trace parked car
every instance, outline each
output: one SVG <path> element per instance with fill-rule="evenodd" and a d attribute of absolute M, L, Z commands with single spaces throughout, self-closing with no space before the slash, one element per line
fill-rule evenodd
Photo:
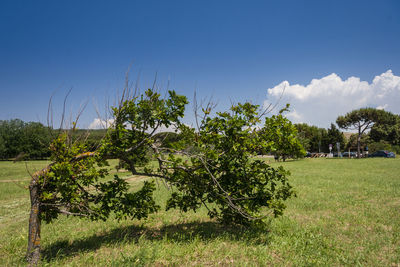
<path fill-rule="evenodd" d="M 380 157 L 391 158 L 395 158 L 395 156 L 394 152 L 390 152 L 386 150 L 380 150 L 378 151 L 377 151 L 369 155 L 369 157 Z"/>
<path fill-rule="evenodd" d="M 348 158 L 348 157 L 352 158 L 356 158 L 357 156 L 357 152 L 343 152 L 342 155 L 344 158 Z"/>

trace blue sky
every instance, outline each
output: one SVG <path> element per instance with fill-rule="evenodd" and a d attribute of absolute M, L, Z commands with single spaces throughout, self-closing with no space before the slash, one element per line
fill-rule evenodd
<path fill-rule="evenodd" d="M 61 103 L 66 92 L 72 87 L 72 92 L 68 102 L 68 112 L 75 110 L 88 99 L 88 107 L 81 120 L 81 127 L 88 127 L 97 116 L 92 103 L 96 101 L 101 108 L 106 97 L 113 98 L 123 86 L 126 69 L 131 65 L 130 77 L 134 82 L 139 74 L 141 88 L 150 87 L 156 72 L 160 88 L 165 88 L 169 78 L 171 88 L 192 98 L 195 88 L 200 98 L 212 97 L 223 110 L 233 102 L 248 100 L 261 104 L 276 99 L 274 93 L 283 82 L 287 91 L 284 101 L 292 102 L 293 111 L 290 118 L 297 122 L 306 122 L 326 127 L 337 115 L 365 105 L 385 108 L 396 113 L 400 111 L 392 101 L 400 98 L 400 1 L 6 1 L 2 0 L 0 6 L 0 119 L 20 118 L 26 121 L 37 121 L 46 122 L 47 106 L 50 96 L 54 93 L 54 115 L 61 113 Z M 304 90 L 318 91 L 321 98 L 308 98 L 301 95 Z M 339 96 L 353 101 L 335 110 L 336 103 L 344 103 Z M 363 102 L 356 101 L 367 92 L 371 96 Z M 389 91 L 379 102 L 375 101 L 376 95 Z M 192 116 L 189 106 L 185 121 L 190 123 Z M 314 118 L 312 110 L 320 110 L 318 119 Z M 365 88 L 359 92 L 353 88 Z M 310 84 L 314 78 L 317 85 Z M 359 82 L 353 80 L 348 77 L 355 77 Z"/>

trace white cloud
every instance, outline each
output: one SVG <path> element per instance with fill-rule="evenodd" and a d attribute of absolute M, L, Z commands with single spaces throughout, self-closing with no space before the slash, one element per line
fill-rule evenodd
<path fill-rule="evenodd" d="M 380 110 L 384 110 L 387 109 L 387 105 L 388 106 L 386 103 L 385 105 L 376 107 L 376 109 Z"/>
<path fill-rule="evenodd" d="M 268 97 L 264 104 L 277 102 L 281 95 L 283 90 L 285 91 L 280 103 L 283 105 L 287 103 L 291 104 L 290 113 L 286 116 L 294 122 L 302 122 L 323 127 L 329 127 L 330 123 L 335 122 L 338 115 L 343 115 L 352 110 L 364 107 L 374 107 L 400 114 L 400 77 L 393 74 L 391 70 L 388 71 L 374 78 L 372 82 L 362 81 L 356 77 L 350 77 L 346 80 L 342 80 L 337 74 L 333 73 L 320 79 L 313 79 L 307 86 L 296 84 L 290 85 L 288 81 L 284 81 L 275 87 L 268 89 Z"/>
<path fill-rule="evenodd" d="M 88 128 L 91 129 L 105 129 L 110 127 L 114 121 L 113 119 L 104 120 L 99 118 L 95 118 L 90 124 Z"/>

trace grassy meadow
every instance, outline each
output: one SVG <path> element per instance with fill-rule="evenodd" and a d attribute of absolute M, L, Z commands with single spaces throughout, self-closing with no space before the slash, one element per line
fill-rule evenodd
<path fill-rule="evenodd" d="M 297 192 L 297 197 L 288 201 L 286 211 L 283 216 L 270 221 L 267 229 L 247 229 L 223 226 L 208 218 L 204 209 L 196 213 L 190 212 L 184 214 L 176 210 L 164 211 L 151 215 L 148 220 L 138 221 L 124 220 L 119 222 L 112 218 L 105 222 L 92 222 L 85 219 L 63 217 L 51 224 L 42 224 L 42 266 L 216 266 L 361 266 L 400 266 L 400 159 L 374 159 L 309 159 L 276 163 L 270 162 L 275 166 L 282 165 L 291 171 L 291 182 Z M 27 188 L 29 181 L 28 170 L 32 172 L 47 164 L 43 160 L 33 162 L 0 162 L 0 266 L 11 266 L 26 265 L 23 258 L 26 249 L 29 206 L 29 196 Z M 169 193 L 160 182 L 156 197 L 160 205 Z M 128 181 L 134 186 L 139 186 L 143 179 L 139 177 L 128 177 Z M 128 172 L 120 175 L 129 176 Z"/>

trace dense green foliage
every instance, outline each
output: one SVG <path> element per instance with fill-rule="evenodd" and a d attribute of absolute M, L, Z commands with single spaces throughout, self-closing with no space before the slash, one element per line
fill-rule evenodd
<path fill-rule="evenodd" d="M 337 123 L 342 129 L 357 130 L 357 134 L 351 136 L 347 145 L 346 148 L 350 149 L 356 146 L 360 156 L 360 153 L 362 148 L 366 149 L 367 145 L 369 147 L 369 151 L 372 152 L 384 149 L 400 152 L 400 121 L 399 116 L 386 111 L 372 108 L 361 108 L 363 109 L 354 110 L 348 113 L 344 116 L 339 116 L 337 119 Z"/>
<path fill-rule="evenodd" d="M 290 157 L 295 158 L 300 158 L 305 155 L 305 151 L 298 137 L 297 129 L 292 123 L 292 122 L 285 117 L 283 113 L 288 110 L 289 104 L 287 107 L 279 112 L 279 114 L 268 117 L 265 118 L 265 124 L 259 133 L 262 137 L 263 141 L 268 142 L 264 148 L 268 152 L 273 153 L 278 159 L 282 157 L 285 162 L 285 159 Z"/>
<path fill-rule="evenodd" d="M 195 211 L 203 205 L 207 207 L 209 217 L 215 217 L 227 224 L 242 224 L 247 225 L 253 221 L 261 223 L 263 207 L 272 211 L 275 216 L 281 215 L 285 207 L 284 201 L 294 193 L 287 179 L 288 172 L 281 168 L 273 168 L 261 160 L 252 159 L 261 149 L 284 149 L 278 140 L 268 139 L 266 127 L 282 124 L 282 116 L 267 118 L 264 128 L 258 131 L 256 126 L 261 122 L 257 112 L 259 106 L 248 103 L 240 104 L 231 107 L 230 112 L 218 112 L 215 117 L 208 117 L 208 111 L 204 110 L 204 119 L 200 122 L 198 132 L 183 125 L 181 129 L 188 141 L 194 144 L 197 149 L 196 154 L 184 153 L 188 160 L 178 157 L 171 151 L 168 156 L 159 158 L 164 165 L 162 170 L 164 175 L 168 177 L 168 181 L 177 189 L 168 201 L 167 208 L 178 208 L 183 211 L 191 210 Z M 294 136 L 292 131 L 281 134 L 287 136 L 288 141 Z M 279 130 L 271 128 L 269 133 Z M 288 125 L 281 125 L 283 129 Z"/>
<path fill-rule="evenodd" d="M 344 116 L 339 116 L 336 121 L 339 127 L 344 129 L 351 130 L 357 130 L 357 147 L 358 157 L 361 158 L 361 139 L 362 135 L 372 128 L 374 124 L 385 121 L 386 116 L 386 112 L 384 110 L 380 110 L 372 108 L 363 108 L 351 111 Z"/>
<path fill-rule="evenodd" d="M 114 122 L 95 152 L 90 152 L 88 146 L 63 133 L 51 143 L 51 165 L 39 175 L 40 198 L 41 206 L 40 215 L 43 221 L 49 222 L 63 214 L 87 217 L 95 220 L 107 218 L 113 211 L 118 218 L 128 217 L 141 219 L 160 209 L 151 196 L 155 185 L 147 181 L 142 188 L 134 193 L 128 193 L 127 183 L 116 175 L 113 179 L 105 182 L 102 181 L 107 173 L 105 159 L 110 158 L 120 159 L 120 166 L 134 174 L 160 178 L 174 188 L 166 208 L 178 208 L 184 211 L 199 209 L 203 205 L 209 207 L 209 217 L 216 217 L 225 223 L 248 224 L 254 221 L 260 224 L 265 207 L 276 216 L 281 215 L 285 207 L 284 201 L 295 193 L 287 180 L 288 172 L 281 168 L 274 168 L 260 160 L 252 160 L 259 150 L 266 149 L 296 156 L 300 156 L 305 152 L 297 140 L 295 127 L 281 114 L 266 118 L 264 126 L 259 130 L 260 118 L 257 111 L 259 106 L 246 103 L 233 106 L 230 111 L 217 113 L 215 117 L 209 116 L 209 110 L 203 110 L 204 114 L 198 131 L 181 123 L 187 99 L 170 90 L 168 98 L 162 99 L 159 94 L 148 89 L 143 95 L 121 100 L 119 106 L 113 108 Z M 166 142 L 166 136 L 155 134 L 159 128 L 175 126 L 179 134 L 179 138 L 175 135 Z M 196 153 L 187 152 L 188 143 L 195 148 Z M 158 166 L 147 165 L 153 159 L 158 160 Z"/>
<path fill-rule="evenodd" d="M 218 218 L 225 223 L 247 224 L 254 220 L 259 221 L 261 209 L 267 206 L 276 215 L 282 214 L 284 207 L 283 201 L 294 194 L 287 180 L 287 172 L 280 168 L 274 169 L 263 162 L 250 159 L 261 149 L 270 148 L 283 150 L 282 143 L 268 138 L 273 136 L 262 135 L 267 131 L 258 131 L 256 126 L 261 122 L 257 112 L 259 106 L 248 103 L 233 106 L 229 112 L 220 112 L 214 117 L 210 117 L 210 110 L 204 109 L 202 119 L 197 130 L 182 124 L 179 119 L 183 115 L 186 98 L 169 91 L 169 99 L 160 99 L 160 95 L 148 90 L 145 95 L 121 102 L 119 107 L 114 108 L 115 123 L 109 131 L 101 153 L 121 160 L 124 168 L 136 175 L 159 177 L 176 189 L 168 201 L 167 208 L 178 208 L 183 211 L 196 210 L 203 205 L 210 206 L 209 216 Z M 270 133 L 281 130 L 272 126 L 273 122 L 277 125 L 284 123 L 281 135 L 295 143 L 295 134 L 288 121 L 280 115 L 266 120 L 270 125 L 266 123 L 264 129 L 271 126 Z M 166 127 L 175 125 L 179 135 L 167 142 L 154 133 L 161 126 Z M 159 165 L 153 168 L 143 167 L 151 158 L 156 159 Z M 190 145 L 193 149 L 187 150 Z"/>
<path fill-rule="evenodd" d="M 320 149 L 325 147 L 322 144 L 322 137 L 326 132 L 326 130 L 322 128 L 319 128 L 315 126 L 311 126 L 305 123 L 298 123 L 300 124 L 295 124 L 298 134 L 298 138 L 305 150 L 313 152 L 318 152 L 322 150 Z"/>
<path fill-rule="evenodd" d="M 357 150 L 357 142 L 358 134 L 356 133 L 349 135 L 347 142 L 346 143 L 345 149 L 346 151 L 350 150 L 352 151 Z M 362 134 L 360 140 L 360 147 L 364 149 L 366 148 L 366 147 L 371 145 L 371 141 L 368 135 L 369 134 Z"/>
<path fill-rule="evenodd" d="M 345 147 L 345 144 L 346 142 L 343 134 L 332 122 L 330 128 L 328 128 L 326 136 L 324 140 L 328 147 L 329 147 L 329 144 L 332 144 L 334 148 L 336 145 L 334 144 L 339 143 L 341 149 Z"/>
<path fill-rule="evenodd" d="M 339 116 L 336 121 L 336 122 L 340 128 L 351 130 L 356 130 L 363 134 L 367 130 L 372 128 L 375 123 L 384 122 L 386 116 L 386 112 L 384 110 L 380 110 L 372 108 L 363 108 L 352 111 L 343 116 Z"/>
<path fill-rule="evenodd" d="M 310 152 L 321 152 L 325 153 L 329 152 L 329 144 L 333 144 L 333 151 L 336 151 L 336 143 L 339 142 L 341 151 L 356 150 L 360 147 L 360 151 L 368 148 L 370 153 L 380 150 L 388 150 L 400 153 L 400 119 L 399 115 L 393 114 L 382 110 L 378 110 L 371 108 L 361 109 L 350 112 L 345 116 L 339 116 L 337 123 L 341 128 L 349 130 L 356 130 L 359 132 L 349 135 L 347 141 L 341 131 L 332 123 L 329 129 L 325 129 L 307 125 L 306 123 L 296 124 L 298 139 L 305 149 Z"/>
<path fill-rule="evenodd" d="M 88 217 L 93 220 L 101 219 L 105 220 L 109 216 L 111 212 L 115 213 L 117 218 L 123 218 L 128 217 L 140 219 L 157 210 L 158 206 L 154 202 L 151 197 L 155 188 L 154 183 L 146 182 L 141 190 L 134 193 L 127 193 L 128 186 L 127 182 L 116 176 L 111 180 L 104 182 L 100 181 L 109 173 L 106 168 L 107 162 L 102 158 L 87 151 L 86 147 L 77 143 L 69 141 L 67 134 L 62 134 L 52 142 L 51 147 L 52 154 L 51 159 L 52 163 L 47 172 L 39 176 L 41 210 L 40 215 L 42 220 L 49 222 L 57 218 L 59 214 L 63 214 Z"/>
<path fill-rule="evenodd" d="M 185 96 L 178 95 L 173 91 L 169 91 L 169 99 L 161 99 L 159 94 L 149 89 L 143 95 L 135 97 L 131 99 L 123 99 L 118 107 L 113 107 L 114 123 L 109 130 L 103 145 L 99 151 L 106 156 L 120 159 L 123 167 L 135 174 L 138 172 L 137 167 L 146 164 L 149 160 L 149 150 L 151 150 L 155 140 L 154 136 L 157 130 L 164 126 L 166 128 L 174 125 L 179 128 L 180 123 L 179 119 L 183 117 L 185 105 L 187 104 L 187 100 Z"/>
<path fill-rule="evenodd" d="M 119 159 L 123 166 L 134 174 L 138 174 L 137 168 L 147 163 L 149 159 L 148 151 L 154 141 L 151 137 L 159 127 L 168 127 L 175 122 L 179 126 L 179 118 L 183 116 L 186 97 L 178 95 L 170 90 L 168 99 L 161 99 L 159 94 L 147 89 L 146 94 L 130 99 L 121 99 L 120 106 L 113 108 L 115 122 L 95 151 L 91 152 L 93 148 L 89 148 L 68 134 L 61 134 L 51 143 L 51 164 L 32 175 L 32 179 L 29 187 L 31 204 L 28 233 L 28 245 L 26 257 L 30 265 L 36 265 L 40 259 L 40 243 L 41 221 L 50 222 L 57 218 L 59 214 L 63 214 L 90 218 L 91 220 L 106 219 L 113 213 L 118 219 L 127 217 L 141 219 L 158 210 L 159 206 L 153 201 L 154 182 L 145 182 L 142 188 L 133 193 L 128 192 L 129 188 L 127 182 L 115 175 L 112 180 L 104 181 L 107 171 L 106 167 L 106 158 L 113 157 Z M 155 176 L 145 169 L 143 173 L 150 176 Z"/>
<path fill-rule="evenodd" d="M 6 121 L 0 121 L 0 159 L 20 158 L 23 159 L 42 159 L 47 157 L 50 155 L 49 146 L 51 139 L 51 132 L 48 128 L 37 122 L 31 122 L 27 123 L 17 119 Z"/>
<path fill-rule="evenodd" d="M 153 141 L 151 137 L 158 127 L 167 127 L 174 123 L 178 123 L 178 117 L 182 117 L 186 98 L 171 92 L 168 100 L 160 99 L 160 95 L 149 90 L 144 95 L 128 100 L 122 101 L 120 106 L 113 109 L 115 117 L 115 124 L 108 132 L 106 136 L 97 146 L 94 152 L 90 152 L 94 149 L 80 140 L 81 135 L 60 134 L 51 144 L 51 164 L 43 170 L 33 174 L 30 188 L 32 205 L 29 229 L 29 241 L 27 257 L 34 265 L 38 260 L 38 250 L 36 233 L 40 231 L 40 221 L 50 222 L 57 218 L 59 214 L 63 214 L 90 218 L 91 220 L 106 219 L 113 213 L 119 219 L 127 217 L 141 219 L 146 217 L 159 209 L 152 196 L 155 186 L 154 182 L 145 182 L 142 188 L 133 193 L 129 192 L 127 182 L 115 175 L 113 179 L 104 182 L 104 177 L 108 174 L 106 158 L 113 157 L 119 159 L 127 169 L 136 174 L 137 168 L 148 162 L 149 158 L 148 150 Z M 146 132 L 149 128 L 153 129 L 151 133 Z"/>
<path fill-rule="evenodd" d="M 261 160 L 253 160 L 258 151 L 267 149 L 288 155 L 298 156 L 305 152 L 296 138 L 296 131 L 293 125 L 281 114 L 266 119 L 264 127 L 258 130 L 261 119 L 258 113 L 259 106 L 246 103 L 232 106 L 229 112 L 217 112 L 216 117 L 211 117 L 209 108 L 204 109 L 202 119 L 196 130 L 181 123 L 187 99 L 170 90 L 167 99 L 161 98 L 159 93 L 149 89 L 144 94 L 127 98 L 131 94 L 126 90 L 117 107 L 112 108 L 114 120 L 105 137 L 94 150 L 67 133 L 59 135 L 50 145 L 52 163 L 44 169 L 33 174 L 29 187 L 31 204 L 28 233 L 28 244 L 26 258 L 31 265 L 36 265 L 40 261 L 41 248 L 40 243 L 41 221 L 51 222 L 61 214 L 84 217 L 94 220 L 106 220 L 112 213 L 118 219 L 129 217 L 139 219 L 146 218 L 160 208 L 153 198 L 154 182 L 145 181 L 142 187 L 134 192 L 129 192 L 128 183 L 115 174 L 112 180 L 103 181 L 108 172 L 106 168 L 108 158 L 119 159 L 119 166 L 137 175 L 160 178 L 174 189 L 167 202 L 166 209 L 177 208 L 184 212 L 191 210 L 196 211 L 203 205 L 207 207 L 209 216 L 226 224 L 235 225 L 264 224 L 263 220 L 268 214 L 265 209 L 275 216 L 281 215 L 286 206 L 283 202 L 295 194 L 287 178 L 289 173 L 280 167 L 273 168 Z M 167 142 L 154 135 L 158 128 L 176 127 L 180 137 Z M 148 164 L 153 159 L 158 161 L 157 167 Z M 188 150 L 188 144 L 195 149 Z"/>
<path fill-rule="evenodd" d="M 389 112 L 385 112 L 380 121 L 374 124 L 369 133 L 370 142 L 369 146 L 371 151 L 376 150 L 393 150 L 400 154 L 400 116 Z"/>
<path fill-rule="evenodd" d="M 329 152 L 329 144 L 333 144 L 334 150 L 338 141 L 342 149 L 345 145 L 346 141 L 343 135 L 337 127 L 332 123 L 330 128 L 326 129 L 322 128 L 319 128 L 315 126 L 310 126 L 305 123 L 300 124 L 294 124 L 298 132 L 298 137 L 301 143 L 306 150 L 312 152 L 322 152 L 326 153 Z"/>
<path fill-rule="evenodd" d="M 0 121 L 0 160 L 17 159 L 15 160 L 40 159 L 49 158 L 51 153 L 49 147 L 53 138 L 60 134 L 60 131 L 49 128 L 38 122 L 25 122 L 19 119 L 14 119 L 10 120 Z M 71 134 L 70 139 L 74 142 L 85 145 L 87 150 L 91 151 L 95 151 L 99 146 L 103 137 L 105 136 L 107 130 L 85 130 L 77 129 L 70 133 Z"/>

